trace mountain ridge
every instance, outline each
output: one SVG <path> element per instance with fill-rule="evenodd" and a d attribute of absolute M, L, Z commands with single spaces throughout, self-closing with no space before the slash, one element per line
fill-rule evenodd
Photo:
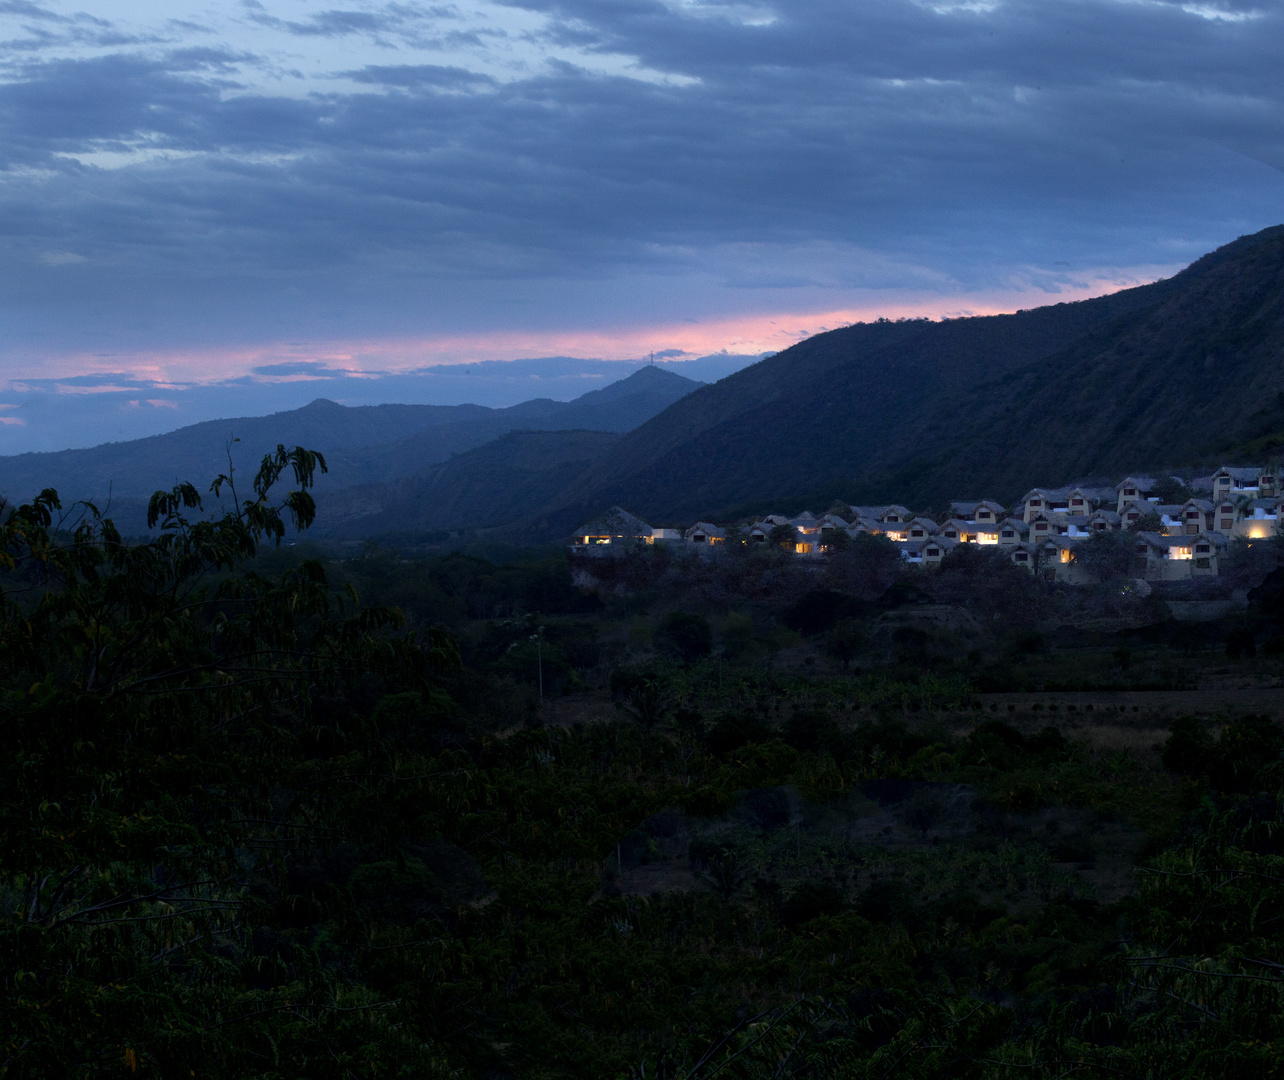
<path fill-rule="evenodd" d="M 702 384 L 667 370 L 646 367 L 615 383 L 568 402 L 535 399 L 502 409 L 473 405 L 440 406 L 395 404 L 348 407 L 321 397 L 298 409 L 262 416 L 206 421 L 160 435 L 80 449 L 0 457 L 1 493 L 11 502 L 29 498 L 45 487 L 55 487 L 65 501 L 79 498 L 129 500 L 146 499 L 154 491 L 188 479 L 200 486 L 228 467 L 227 454 L 233 452 L 238 471 L 253 472 L 262 455 L 281 443 L 307 446 L 325 453 L 330 472 L 317 480 L 319 493 L 354 485 L 391 480 L 441 462 L 516 429 L 589 429 L 622 432 L 638 424 Z"/>
<path fill-rule="evenodd" d="M 806 500 L 901 501 L 924 507 L 963 497 L 1015 497 L 1033 483 L 1052 484 L 1094 473 L 1186 464 L 1197 458 L 1219 411 L 1232 417 L 1284 387 L 1284 225 L 1228 243 L 1170 278 L 1086 301 L 968 319 L 862 324 L 815 336 L 677 402 L 625 436 L 531 523 L 550 532 L 566 532 L 608 505 L 624 505 L 644 517 L 688 519 L 723 516 L 750 505 Z M 1216 351 L 1222 380 L 1193 380 L 1195 343 Z M 1194 409 L 1202 419 L 1201 433 L 1181 432 L 1179 416 Z M 1111 387 L 1110 378 L 1129 380 L 1131 389 Z"/>

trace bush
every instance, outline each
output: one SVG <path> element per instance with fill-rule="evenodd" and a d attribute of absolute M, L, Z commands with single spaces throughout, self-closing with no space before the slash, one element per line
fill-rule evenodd
<path fill-rule="evenodd" d="M 1233 721 L 1214 739 L 1205 720 L 1195 717 L 1183 717 L 1174 722 L 1162 752 L 1162 762 L 1169 770 L 1193 777 L 1207 777 L 1214 787 L 1223 792 L 1246 792 L 1256 790 L 1260 782 L 1273 777 L 1278 770 L 1264 771 L 1279 760 L 1284 747 L 1284 731 L 1266 716 L 1249 715 Z"/>
<path fill-rule="evenodd" d="M 662 652 L 687 662 L 709 656 L 712 652 L 713 634 L 709 621 L 702 615 L 679 611 L 671 613 L 664 618 L 654 636 L 657 645 Z"/>
<path fill-rule="evenodd" d="M 773 732 L 759 717 L 751 715 L 727 714 L 718 719 L 705 737 L 705 746 L 712 755 L 721 756 L 735 751 L 746 745 L 769 741 L 773 736 Z"/>
<path fill-rule="evenodd" d="M 795 927 L 823 916 L 837 915 L 842 909 L 844 901 L 843 893 L 832 883 L 825 881 L 808 881 L 799 885 L 781 906 L 780 917 L 785 926 Z"/>

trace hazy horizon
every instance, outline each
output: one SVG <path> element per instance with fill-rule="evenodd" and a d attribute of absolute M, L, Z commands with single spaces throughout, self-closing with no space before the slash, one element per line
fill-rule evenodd
<path fill-rule="evenodd" d="M 1277 56 L 1284 10 L 1238 1 L 1133 3 L 1128 0 L 872 0 L 857 6 L 818 0 L 639 0 L 625 5 L 572 0 L 359 0 L 322 4 L 306 0 L 99 0 L 88 13 L 74 0 L 0 2 L 0 453 L 128 437 L 211 414 L 265 413 L 298 405 L 309 364 L 353 400 L 413 400 L 429 367 L 536 357 L 576 357 L 635 363 L 652 353 L 676 359 L 775 352 L 823 329 L 879 317 L 986 314 L 1093 296 L 1167 276 L 1218 245 L 1284 220 L 1284 93 Z"/>

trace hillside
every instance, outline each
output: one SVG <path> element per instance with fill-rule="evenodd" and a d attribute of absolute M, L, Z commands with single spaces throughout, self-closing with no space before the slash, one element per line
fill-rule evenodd
<path fill-rule="evenodd" d="M 476 406 L 389 405 L 348 407 L 321 398 L 302 408 L 265 416 L 209 421 L 150 438 L 55 453 L 34 453 L 0 458 L 0 494 L 11 501 L 29 498 L 44 487 L 55 487 L 64 498 L 107 499 L 132 518 L 137 516 L 137 501 L 178 480 L 191 480 L 202 485 L 226 467 L 228 443 L 236 437 L 233 455 L 238 468 L 251 473 L 262 455 L 279 442 L 318 449 L 326 455 L 331 472 L 317 484 L 320 492 L 397 479 L 488 442 L 514 429 L 585 429 L 622 433 L 642 423 L 702 384 L 665 370 L 647 367 L 622 380 L 569 402 L 537 399 L 500 410 Z"/>
<path fill-rule="evenodd" d="M 1249 416 L 1274 403 L 1284 377 L 1284 226 L 1229 243 L 1169 280 L 1078 303 L 1060 304 L 1003 316 L 859 325 L 818 335 L 678 402 L 622 439 L 538 517 L 550 531 L 567 530 L 602 507 L 619 503 L 643 515 L 668 518 L 719 517 L 777 502 L 821 505 L 835 496 L 866 502 L 894 498 L 921 506 L 940 506 L 950 498 L 984 494 L 1010 499 L 1035 482 L 1053 484 L 1084 475 L 1188 463 L 1249 437 Z"/>
<path fill-rule="evenodd" d="M 409 476 L 384 484 L 356 486 L 320 498 L 319 534 L 343 536 L 417 534 L 467 527 L 503 527 L 538 512 L 620 440 L 620 435 L 603 431 L 575 430 L 567 431 L 512 431 L 482 446 Z"/>

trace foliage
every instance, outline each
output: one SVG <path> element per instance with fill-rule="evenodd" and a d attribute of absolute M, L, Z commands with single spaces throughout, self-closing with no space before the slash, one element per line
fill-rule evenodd
<path fill-rule="evenodd" d="M 1082 567 L 1097 581 L 1103 583 L 1119 582 L 1131 577 L 1135 559 L 1134 547 L 1135 542 L 1131 533 L 1125 530 L 1117 531 L 1103 530 L 1094 533 L 1073 549 L 1073 561 Z"/>
<path fill-rule="evenodd" d="M 661 648 L 682 660 L 690 661 L 711 655 L 713 640 L 712 629 L 707 618 L 690 612 L 674 611 L 665 616 L 656 632 L 657 643 Z"/>
<path fill-rule="evenodd" d="M 249 495 L 219 519 L 189 519 L 202 500 L 191 484 L 152 497 L 149 513 L 161 534 L 149 543 L 130 546 L 92 504 L 62 510 L 53 490 L 10 511 L 0 530 L 0 557 L 5 569 L 0 629 L 4 723 L 0 754 L 4 799 L 0 805 L 3 996 L 0 1029 L 6 1075 L 43 1076 L 118 1070 L 186 1074 L 189 1065 L 211 1075 L 269 1074 L 288 1061 L 334 1076 L 368 1068 L 378 1075 L 443 1072 L 445 1060 L 428 1042 L 397 1029 L 386 1015 L 393 1006 L 329 965 L 320 944 L 275 910 L 290 856 L 334 828 L 336 770 L 310 758 L 348 759 L 338 772 L 395 779 L 396 763 L 352 751 L 369 720 L 330 711 L 337 694 L 369 692 L 385 680 L 416 687 L 458 660 L 448 637 L 393 638 L 395 611 L 348 611 L 352 598 L 330 593 L 321 566 L 308 561 L 275 579 L 231 572 L 266 540 L 280 543 L 288 519 L 305 528 L 315 515 L 309 488 L 321 457 L 282 447 L 265 459 Z M 288 471 L 295 486 L 274 503 L 273 490 Z M 236 486 L 224 475 L 212 490 Z"/>
<path fill-rule="evenodd" d="M 325 564 L 316 549 L 276 547 L 291 523 L 308 524 L 315 455 L 278 450 L 235 512 L 204 521 L 197 491 L 185 485 L 154 500 L 161 536 L 131 546 L 90 506 L 61 513 L 55 494 L 11 510 L 3 526 L 0 856 L 0 1071 L 16 1076 L 107 1074 L 228 1077 L 813 1078 L 1270 1076 L 1280 1072 L 1281 854 L 1284 735 L 1260 712 L 1181 718 L 1155 754 L 1152 713 L 1060 709 L 1051 700 L 1006 708 L 977 684 L 1048 700 L 1061 679 L 1171 685 L 1171 656 L 1224 672 L 1226 625 L 1083 633 L 1018 614 L 1065 610 L 1055 587 L 973 556 L 912 579 L 860 537 L 824 569 L 758 546 L 691 561 L 642 551 L 622 561 L 644 590 L 601 598 L 576 591 L 566 562 L 501 567 L 459 555 L 410 561 L 379 550 Z M 1240 621 L 1256 635 L 1275 624 L 1270 584 Z M 1270 654 L 1238 670 L 1279 671 Z M 356 593 L 409 609 L 359 606 Z M 550 703 L 536 705 L 539 671 Z"/>

